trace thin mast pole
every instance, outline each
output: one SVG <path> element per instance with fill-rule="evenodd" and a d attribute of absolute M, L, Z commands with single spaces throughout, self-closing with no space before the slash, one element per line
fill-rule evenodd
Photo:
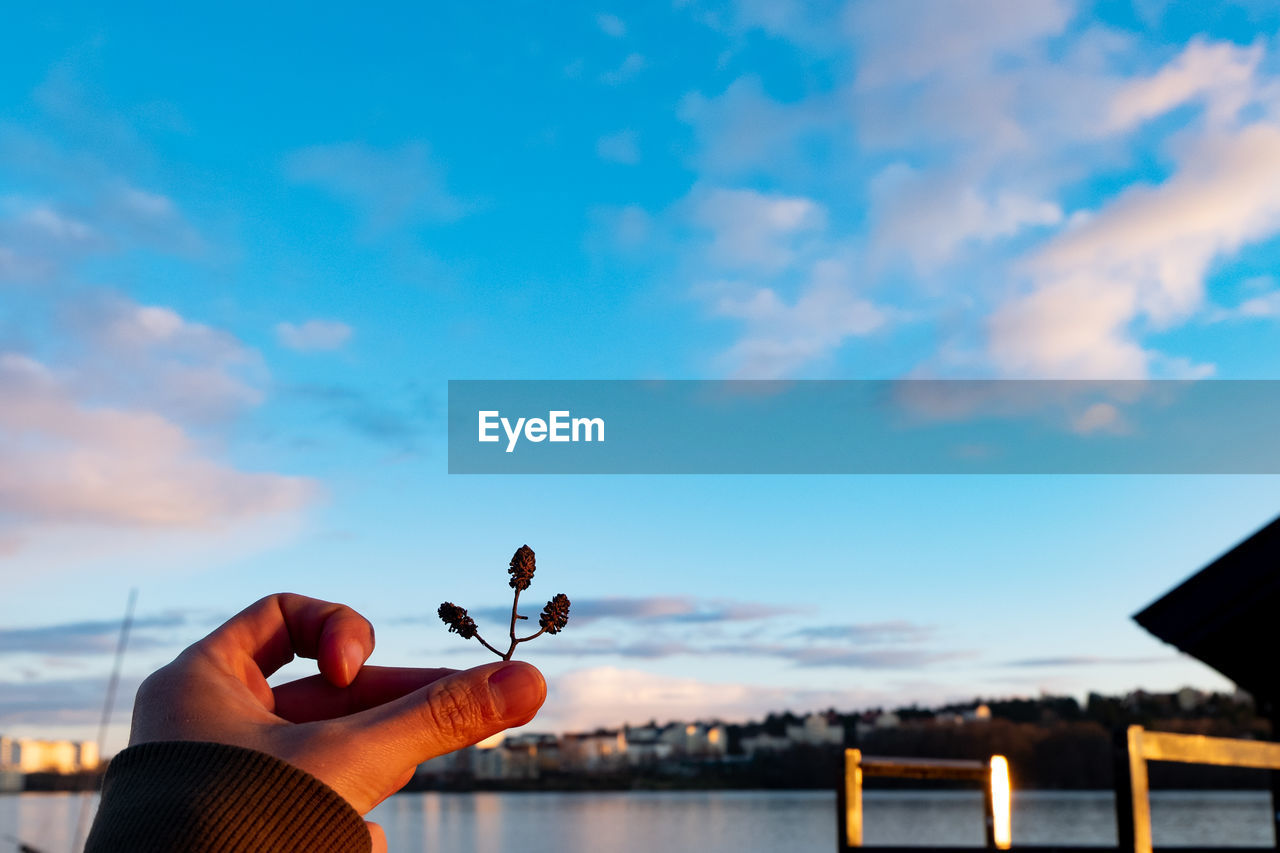
<path fill-rule="evenodd" d="M 107 688 L 97 739 L 98 759 L 100 763 L 103 753 L 107 731 L 121 674 L 122 667 L 137 598 L 138 591 L 136 587 L 130 589 L 127 605 L 116 650 L 114 664 Z M 85 804 L 86 795 L 90 792 L 86 788 L 81 795 L 76 831 L 72 841 L 71 853 L 79 853 L 86 839 L 89 810 Z"/>

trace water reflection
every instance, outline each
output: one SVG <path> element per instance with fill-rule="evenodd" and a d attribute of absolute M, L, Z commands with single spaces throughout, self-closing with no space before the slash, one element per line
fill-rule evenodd
<path fill-rule="evenodd" d="M 392 797 L 368 816 L 385 827 L 392 853 L 449 850 L 486 853 L 640 853 L 690 851 L 701 853 L 764 853 L 792 849 L 829 849 L 835 845 L 835 796 L 827 792 L 750 791 L 746 792 L 672 792 L 409 794 Z M 1155 792 L 1152 799 L 1154 841 L 1158 845 L 1271 845 L 1269 797 L 1265 792 Z M 869 792 L 864 795 L 866 844 L 981 846 L 982 839 L 979 792 Z M 1015 844 L 1115 845 L 1116 840 L 1111 792 L 1015 792 L 1013 800 L 1013 839 Z M 0 795 L 0 837 L 11 834 L 52 853 L 70 851 L 79 797 L 66 794 Z"/>

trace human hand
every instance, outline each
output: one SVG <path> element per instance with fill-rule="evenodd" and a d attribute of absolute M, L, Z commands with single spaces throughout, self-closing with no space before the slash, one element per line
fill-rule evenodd
<path fill-rule="evenodd" d="M 159 741 L 203 741 L 228 744 L 267 753 L 310 773 L 333 789 L 363 815 L 410 780 L 418 763 L 475 743 L 502 730 L 529 722 L 545 699 L 546 685 L 537 669 L 524 662 L 496 662 L 467 670 L 364 667 L 375 643 L 371 624 L 350 607 L 286 593 L 269 596 L 250 606 L 146 679 L 137 693 L 130 745 Z M 317 659 L 320 674 L 271 688 L 265 679 L 296 656 Z M 386 841 L 380 827 L 369 822 L 375 852 L 386 850 Z"/>

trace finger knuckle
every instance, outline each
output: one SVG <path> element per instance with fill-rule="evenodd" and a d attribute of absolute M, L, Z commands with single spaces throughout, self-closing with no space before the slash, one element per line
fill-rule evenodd
<path fill-rule="evenodd" d="M 444 683 L 424 706 L 425 723 L 443 735 L 450 738 L 466 738 L 484 719 L 484 710 L 470 691 L 463 685 Z"/>

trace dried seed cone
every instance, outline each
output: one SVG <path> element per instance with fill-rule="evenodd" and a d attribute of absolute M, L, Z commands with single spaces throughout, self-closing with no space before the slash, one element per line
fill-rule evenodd
<path fill-rule="evenodd" d="M 473 619 L 468 616 L 466 609 L 449 602 L 443 602 L 438 609 L 438 616 L 448 625 L 451 632 L 456 632 L 464 639 L 470 639 L 477 635 L 477 626 Z"/>
<path fill-rule="evenodd" d="M 509 584 L 511 588 L 522 591 L 529 587 L 535 570 L 535 556 L 533 550 L 526 545 L 522 545 L 515 553 L 510 562 L 509 573 L 511 577 Z"/>
<path fill-rule="evenodd" d="M 565 627 L 569 618 L 570 600 L 566 595 L 562 593 L 554 596 L 545 606 L 539 618 L 539 626 L 549 634 L 556 634 Z"/>

